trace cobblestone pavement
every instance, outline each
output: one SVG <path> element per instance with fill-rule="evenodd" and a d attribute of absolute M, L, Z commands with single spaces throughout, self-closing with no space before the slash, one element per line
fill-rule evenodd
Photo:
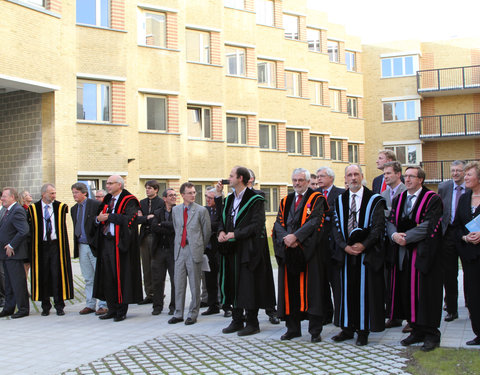
<path fill-rule="evenodd" d="M 403 357 L 404 351 L 397 347 L 378 345 L 360 348 L 350 344 L 342 345 L 327 343 L 314 344 L 301 341 L 282 342 L 277 340 L 243 339 L 238 338 L 185 335 L 172 335 L 168 337 L 159 337 L 81 366 L 73 370 L 66 371 L 63 375 L 83 374 L 87 375 L 100 374 L 373 374 L 377 375 L 388 374 L 403 374 L 407 359 Z"/>

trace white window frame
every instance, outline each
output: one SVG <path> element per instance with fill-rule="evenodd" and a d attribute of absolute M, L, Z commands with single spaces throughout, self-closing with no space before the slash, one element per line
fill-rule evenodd
<path fill-rule="evenodd" d="M 91 80 L 77 79 L 77 120 L 83 121 L 96 122 L 102 122 L 107 123 L 111 122 L 112 114 L 112 92 L 111 83 L 106 81 L 95 81 Z M 79 98 L 78 96 L 81 88 L 83 94 L 83 86 L 80 88 L 80 84 L 96 85 L 96 119 L 85 119 L 85 114 L 79 118 L 78 114 L 79 106 Z M 107 88 L 108 102 L 108 117 L 106 120 L 103 116 L 102 93 L 102 87 Z M 84 103 L 83 99 L 84 97 L 82 96 L 82 109 Z"/>
<path fill-rule="evenodd" d="M 339 63 L 339 54 L 340 46 L 338 41 L 331 40 L 327 40 L 327 49 L 330 63 L 331 62 Z"/>
<path fill-rule="evenodd" d="M 187 118 L 187 131 L 190 137 L 197 138 L 208 139 L 212 139 L 212 112 L 213 112 L 211 107 L 207 107 L 192 105 L 187 105 L 187 116 L 191 115 L 196 117 L 199 121 L 194 122 L 193 120 L 192 122 Z M 196 123 L 200 123 L 200 136 L 193 135 L 189 132 L 191 132 L 190 126 L 192 126 Z"/>
<path fill-rule="evenodd" d="M 276 69 L 276 62 L 268 60 L 258 60 L 257 65 L 257 75 L 258 85 L 263 87 L 267 87 L 276 88 L 276 78 L 277 74 Z"/>
<path fill-rule="evenodd" d="M 261 25 L 270 26 L 274 26 L 274 0 L 255 0 L 256 18 L 256 23 Z"/>
<path fill-rule="evenodd" d="M 342 111 L 341 100 L 341 90 L 333 89 L 329 89 L 330 104 L 331 110 L 331 111 L 336 112 L 340 112 Z"/>
<path fill-rule="evenodd" d="M 168 130 L 168 98 L 164 96 L 146 95 L 145 96 L 145 109 L 146 113 L 145 126 L 146 130 L 150 131 L 167 132 Z M 164 117 L 163 122 L 164 128 L 162 129 L 149 128 L 149 118 L 148 103 L 149 99 L 163 100 L 164 110 Z"/>
<path fill-rule="evenodd" d="M 382 101 L 382 114 L 383 122 L 398 122 L 413 121 L 417 121 L 420 114 L 420 99 L 415 99 L 413 100 L 408 100 L 386 101 Z M 400 111 L 397 115 L 397 105 L 400 110 L 400 106 L 403 106 L 403 110 L 405 114 L 405 118 L 401 119 L 396 119 L 397 116 L 400 115 Z M 386 116 L 386 106 L 391 106 L 392 119 L 386 119 L 385 114 Z M 413 104 L 414 112 L 414 116 L 410 118 L 408 116 L 408 106 Z"/>
<path fill-rule="evenodd" d="M 224 0 L 224 6 L 232 8 L 237 9 L 243 10 L 245 7 L 245 0 Z"/>
<path fill-rule="evenodd" d="M 241 116 L 229 115 L 227 114 L 226 122 L 227 132 L 226 130 L 227 138 L 227 143 L 230 144 L 247 145 L 248 139 L 248 120 L 246 116 Z M 236 123 L 236 129 L 232 131 L 232 130 L 229 126 L 229 120 L 230 118 L 230 125 L 234 119 Z M 235 138 L 235 140 L 228 140 L 233 135 Z"/>
<path fill-rule="evenodd" d="M 287 91 L 287 96 L 300 97 L 301 97 L 302 93 L 301 86 L 301 75 L 299 72 L 291 71 L 285 71 L 285 88 Z"/>
<path fill-rule="evenodd" d="M 239 76 L 243 77 L 246 76 L 246 49 L 242 48 L 229 46 L 225 46 L 227 74 L 234 76 Z"/>
<path fill-rule="evenodd" d="M 288 14 L 284 14 L 283 17 L 284 35 L 285 39 L 294 40 L 299 40 L 300 35 L 299 34 L 299 29 L 300 21 L 298 16 Z M 289 29 L 287 28 L 291 28 L 291 30 Z"/>
<path fill-rule="evenodd" d="M 260 122 L 262 123 L 259 123 L 259 147 L 262 149 L 274 150 L 278 150 L 278 124 L 266 123 Z M 262 140 L 261 137 L 262 132 L 260 130 L 263 127 L 267 127 L 267 138 L 268 138 L 266 143 L 269 143 L 266 145 L 262 144 Z"/>
<path fill-rule="evenodd" d="M 197 36 L 195 43 L 196 43 L 195 48 L 191 48 L 191 46 L 186 46 L 187 61 L 201 63 L 206 64 L 210 64 L 211 58 L 211 36 L 210 32 L 206 31 L 202 31 L 193 29 L 186 29 L 186 34 L 190 33 Z M 188 53 L 192 49 L 196 49 L 199 57 L 199 59 L 197 60 L 189 58 Z M 186 37 L 186 45 L 190 39 L 187 34 Z"/>
<path fill-rule="evenodd" d="M 345 53 L 345 60 L 347 68 L 347 71 L 356 72 L 357 70 L 357 56 L 356 52 L 346 50 Z"/>
<path fill-rule="evenodd" d="M 354 118 L 358 118 L 358 98 L 354 97 L 348 97 L 347 95 L 347 110 L 348 116 Z"/>
<path fill-rule="evenodd" d="M 319 158 L 324 158 L 325 156 L 325 140 L 323 135 L 310 134 L 310 153 L 312 157 Z M 315 145 L 315 150 L 313 150 L 313 145 Z"/>
<path fill-rule="evenodd" d="M 142 46 L 154 47 L 165 48 L 167 47 L 167 14 L 162 12 L 144 11 L 139 11 L 138 20 L 139 24 L 138 33 L 138 44 Z M 151 34 L 147 34 L 147 18 L 161 17 L 162 15 L 164 19 L 163 22 L 164 23 L 163 28 L 163 32 L 164 36 L 162 41 L 158 44 L 147 44 L 147 39 Z"/>
<path fill-rule="evenodd" d="M 348 143 L 348 159 L 349 163 L 354 163 L 358 164 L 359 162 L 359 145 L 350 143 L 349 145 Z"/>
<path fill-rule="evenodd" d="M 343 161 L 343 157 L 342 146 L 343 142 L 339 139 L 330 139 L 331 160 L 338 161 Z"/>
<path fill-rule="evenodd" d="M 111 26 L 111 0 L 105 0 L 108 2 L 107 19 L 107 25 L 102 25 L 102 12 L 101 14 L 102 6 L 102 0 L 95 0 L 95 24 L 85 24 L 88 25 L 103 27 L 110 28 Z M 76 3 L 85 4 L 82 0 L 76 0 Z M 84 24 L 86 23 L 82 23 L 80 24 Z"/>
<path fill-rule="evenodd" d="M 271 214 L 275 213 L 275 215 L 278 211 L 280 199 L 279 194 L 280 196 L 280 187 L 278 186 L 271 186 L 261 185 L 259 189 L 265 193 L 265 212 Z"/>
<path fill-rule="evenodd" d="M 195 202 L 200 205 L 202 206 L 206 206 L 206 200 L 205 196 L 207 189 L 211 187 L 215 187 L 216 182 L 214 181 L 193 181 L 194 186 L 196 191 Z M 178 191 L 177 194 L 179 194 Z"/>
<path fill-rule="evenodd" d="M 309 81 L 310 83 L 311 103 L 317 105 L 324 105 L 325 102 L 323 92 L 323 82 L 315 81 Z"/>
<path fill-rule="evenodd" d="M 419 56 L 415 54 L 413 55 L 409 55 L 389 57 L 381 58 L 381 78 L 391 78 L 412 76 L 416 75 L 419 68 Z M 407 66 L 407 59 L 412 59 L 411 73 L 406 74 Z M 395 73 L 395 63 L 397 62 L 401 63 L 401 73 Z M 389 67 L 387 65 L 383 63 L 389 61 Z"/>
<path fill-rule="evenodd" d="M 20 0 L 22 1 L 26 3 L 27 3 L 43 8 L 45 8 L 45 0 Z"/>
<path fill-rule="evenodd" d="M 287 129 L 286 132 L 286 136 L 287 152 L 290 154 L 295 154 L 299 155 L 302 154 L 303 144 L 303 137 L 302 130 L 292 129 Z M 289 135 L 294 138 L 293 139 L 294 145 L 294 149 L 293 151 L 289 150 L 288 144 L 289 142 Z"/>
<path fill-rule="evenodd" d="M 400 141 L 399 144 L 393 144 L 384 145 L 384 149 L 388 149 L 394 151 L 397 157 L 397 161 L 398 161 L 403 165 L 419 165 L 422 160 L 422 148 L 420 143 L 402 144 Z M 401 153 L 399 152 L 402 148 L 403 158 Z M 409 155 L 412 153 L 412 156 Z"/>
<path fill-rule="evenodd" d="M 307 37 L 308 47 L 309 51 L 317 52 L 321 52 L 322 48 L 321 34 L 321 30 L 317 29 L 309 28 L 307 28 Z M 315 37 L 313 37 L 312 33 L 316 33 Z"/>

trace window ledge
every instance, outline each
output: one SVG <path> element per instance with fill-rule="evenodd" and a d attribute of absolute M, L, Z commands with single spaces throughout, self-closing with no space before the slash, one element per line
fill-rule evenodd
<path fill-rule="evenodd" d="M 408 120 L 398 120 L 386 121 L 382 121 L 382 124 L 396 123 L 409 122 L 416 122 L 419 120 L 415 119 L 412 119 Z"/>
<path fill-rule="evenodd" d="M 181 50 L 179 49 L 174 49 L 165 47 L 149 45 L 142 44 L 138 44 L 139 47 L 149 48 L 153 49 L 169 51 L 176 52 L 181 52 Z"/>
<path fill-rule="evenodd" d="M 413 74 L 409 75 L 403 75 L 397 76 L 385 77 L 381 76 L 380 79 L 390 79 L 399 78 L 416 77 L 416 74 Z"/>
<path fill-rule="evenodd" d="M 207 66 L 218 67 L 222 68 L 224 66 L 220 65 L 212 64 L 208 63 L 204 63 L 200 62 L 187 60 L 186 62 L 189 63 L 199 65 Z"/>
<path fill-rule="evenodd" d="M 271 28 L 280 30 L 284 30 L 283 27 L 278 27 L 274 25 L 268 25 L 264 24 L 256 23 L 257 26 L 259 26 Z"/>
<path fill-rule="evenodd" d="M 229 74 L 224 75 L 227 77 L 236 78 L 251 80 L 253 80 L 257 81 L 257 78 L 254 78 L 245 76 Z"/>
<path fill-rule="evenodd" d="M 140 130 L 137 132 L 142 133 L 154 134 L 167 135 L 181 135 L 181 133 L 179 132 L 172 132 L 157 130 Z"/>
<path fill-rule="evenodd" d="M 238 147 L 255 148 L 259 148 L 259 146 L 255 146 L 246 144 L 241 144 L 227 143 L 227 146 L 230 147 Z"/>
<path fill-rule="evenodd" d="M 347 161 L 337 160 L 331 159 L 331 162 L 334 163 L 343 163 L 345 164 L 349 162 Z"/>
<path fill-rule="evenodd" d="M 239 11 L 245 12 L 247 13 L 256 14 L 255 12 L 244 9 L 232 7 L 233 6 L 224 5 L 225 8 L 234 10 Z"/>
<path fill-rule="evenodd" d="M 358 120 L 364 120 L 364 118 L 349 116 L 348 117 L 349 119 Z"/>
<path fill-rule="evenodd" d="M 288 95 L 285 97 L 290 98 L 299 99 L 308 100 L 312 100 L 309 98 L 307 98 L 299 96 L 294 96 Z"/>
<path fill-rule="evenodd" d="M 312 159 L 315 160 L 327 160 L 325 159 L 327 158 L 323 157 L 312 156 Z"/>
<path fill-rule="evenodd" d="M 274 87 L 266 86 L 262 86 L 258 85 L 258 88 L 265 89 L 278 90 L 282 91 L 286 91 L 286 89 Z"/>
<path fill-rule="evenodd" d="M 348 70 L 347 68 L 347 73 L 351 73 L 363 75 L 363 72 L 356 71 L 352 70 Z"/>
<path fill-rule="evenodd" d="M 328 53 L 327 53 L 320 51 L 310 50 L 309 48 L 308 52 L 312 52 L 312 53 L 324 55 L 328 56 Z"/>
<path fill-rule="evenodd" d="M 303 157 L 309 157 L 309 158 L 312 156 L 308 155 L 293 153 L 288 153 L 287 151 L 288 156 Z"/>
<path fill-rule="evenodd" d="M 127 30 L 115 29 L 108 27 L 94 25 L 81 23 L 76 23 L 76 26 L 84 27 L 89 28 L 99 29 L 109 31 L 124 33 L 127 33 Z"/>
<path fill-rule="evenodd" d="M 61 16 L 59 13 L 53 12 L 45 8 L 38 6 L 33 5 L 35 4 L 29 4 L 19 0 L 7 0 L 7 1 L 24 7 L 56 18 L 61 18 Z"/>
<path fill-rule="evenodd" d="M 211 142 L 215 142 L 224 143 L 224 140 L 217 140 L 206 138 L 202 138 L 188 137 L 188 141 L 200 141 Z"/>
<path fill-rule="evenodd" d="M 310 103 L 310 105 L 314 106 L 321 107 L 329 108 L 331 106 L 323 104 Z"/>
<path fill-rule="evenodd" d="M 128 124 L 124 124 L 107 122 L 91 121 L 81 120 L 77 120 L 77 124 L 88 125 L 97 125 L 116 126 L 129 126 Z"/>
<path fill-rule="evenodd" d="M 263 152 L 278 153 L 288 153 L 285 151 L 283 151 L 271 149 L 266 149 L 260 148 L 260 151 Z"/>
<path fill-rule="evenodd" d="M 307 43 L 307 41 L 305 41 L 297 39 L 293 39 L 284 37 L 284 40 L 289 41 L 304 43 Z"/>

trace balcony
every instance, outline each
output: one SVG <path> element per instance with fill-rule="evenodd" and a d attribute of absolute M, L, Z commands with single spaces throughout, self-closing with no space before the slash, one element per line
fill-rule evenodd
<path fill-rule="evenodd" d="M 419 126 L 419 137 L 426 140 L 431 139 L 457 137 L 480 136 L 480 113 L 467 113 L 465 114 L 455 114 L 431 116 L 423 116 L 418 118 Z"/>
<path fill-rule="evenodd" d="M 424 170 L 426 174 L 425 184 L 437 184 L 446 180 L 452 179 L 451 178 L 450 168 L 451 164 L 454 160 L 445 160 L 441 161 L 424 161 L 419 164 Z M 469 160 L 465 160 L 467 163 L 475 159 L 471 159 Z"/>
<path fill-rule="evenodd" d="M 462 95 L 474 93 L 480 93 L 480 65 L 475 65 L 473 66 L 469 66 L 449 68 L 422 70 L 417 72 L 417 92 L 425 97 L 430 96 L 455 95 Z"/>

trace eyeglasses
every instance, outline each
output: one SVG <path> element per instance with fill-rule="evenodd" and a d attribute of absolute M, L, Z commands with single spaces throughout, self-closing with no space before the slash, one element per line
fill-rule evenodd
<path fill-rule="evenodd" d="M 412 175 L 404 175 L 405 180 L 406 179 L 413 178 L 418 178 L 418 176 Z"/>
<path fill-rule="evenodd" d="M 167 197 L 177 197 L 177 194 L 168 194 Z"/>

